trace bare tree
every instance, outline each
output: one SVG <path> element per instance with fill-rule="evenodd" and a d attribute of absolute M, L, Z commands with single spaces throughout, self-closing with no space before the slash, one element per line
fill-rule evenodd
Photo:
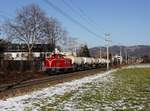
<path fill-rule="evenodd" d="M 56 45 L 61 46 L 59 45 L 65 43 L 65 37 L 67 34 L 67 32 L 62 28 L 60 23 L 54 18 L 50 18 L 47 16 L 45 14 L 40 8 L 40 7 L 34 4 L 32 4 L 24 7 L 16 13 L 16 18 L 12 21 L 7 21 L 5 25 L 4 23 L 5 34 L 6 33 L 9 40 L 18 43 L 23 43 L 27 45 L 29 55 L 31 55 L 34 44 L 39 43 L 45 44 L 49 44 L 49 48 L 48 49 L 49 51 L 53 51 L 56 46 Z M 32 56 L 29 56 L 29 60 L 31 57 Z"/>
<path fill-rule="evenodd" d="M 66 37 L 65 35 L 63 39 L 64 39 L 63 49 L 64 47 L 65 51 L 73 52 L 72 53 L 72 55 L 76 56 L 77 54 L 77 50 L 79 49 L 79 45 L 80 45 L 77 39 L 78 38 L 69 37 L 71 36 L 66 35 Z"/>
<path fill-rule="evenodd" d="M 51 46 L 51 50 L 52 52 L 55 48 L 57 43 L 62 43 L 62 41 L 63 41 L 66 34 L 66 33 L 62 28 L 60 24 L 56 19 L 52 18 L 47 18 L 46 20 L 45 18 L 45 23 L 43 32 L 45 33 L 45 42 Z"/>
<path fill-rule="evenodd" d="M 76 48 L 78 47 L 78 43 L 76 38 L 74 38 L 70 37 L 69 39 L 68 37 L 68 50 L 73 51 L 71 52 L 76 52 Z"/>
<path fill-rule="evenodd" d="M 12 20 L 10 23 L 10 21 L 5 24 L 6 33 L 9 38 L 9 40 L 11 40 L 15 42 L 23 43 L 27 45 L 29 56 L 29 60 L 31 56 L 32 49 L 35 43 L 37 43 L 41 41 L 42 38 L 43 40 L 44 35 L 42 31 L 44 24 L 43 20 L 44 21 L 46 17 L 44 12 L 40 9 L 40 7 L 34 4 L 33 4 L 24 7 L 16 13 L 16 17 L 13 22 Z"/>

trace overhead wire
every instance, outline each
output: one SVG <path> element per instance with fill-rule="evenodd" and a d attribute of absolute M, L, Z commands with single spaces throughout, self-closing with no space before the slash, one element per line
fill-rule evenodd
<path fill-rule="evenodd" d="M 104 37 L 103 37 L 91 30 L 87 27 L 78 21 L 68 14 L 66 13 L 54 4 L 50 1 L 48 0 L 44 0 L 45 2 L 46 3 L 51 7 L 61 14 L 74 23 L 80 27 L 85 30 L 89 33 L 102 40 L 106 42 L 108 41 L 108 39 Z M 83 13 L 79 15 L 81 16 L 82 14 L 86 17 L 90 20 L 88 21 L 90 21 L 94 24 L 96 25 L 96 23 L 89 17 L 87 15 L 79 6 L 77 6 L 80 11 L 81 13 Z M 76 13 L 74 9 L 67 3 L 65 1 L 65 0 L 62 1 L 65 3 L 67 4 L 65 5 L 68 5 L 72 11 L 74 11 Z M 111 44 L 113 42 L 111 39 Z M 72 0 L 70 0 L 72 2 L 73 4 Z M 105 32 L 104 34 L 106 34 Z"/>
<path fill-rule="evenodd" d="M 108 33 L 105 32 L 107 31 L 104 31 L 104 28 L 100 27 L 92 18 L 88 16 L 84 10 L 78 5 L 73 2 L 73 0 L 67 0 L 70 1 L 71 4 L 75 7 L 77 8 L 75 9 L 78 9 L 82 16 L 83 15 L 86 19 L 87 17 L 87 19 L 89 22 L 90 23 L 97 27 L 97 29 L 102 30 L 105 35 L 109 35 L 108 34 L 111 35 Z M 119 42 L 115 42 L 111 40 L 108 40 L 112 43 L 122 44 Z M 106 37 L 105 40 L 106 41 L 108 41 Z M 62 0 L 64 1 L 66 0 Z"/>
<path fill-rule="evenodd" d="M 44 0 L 45 2 L 46 3 L 51 7 L 57 11 L 71 21 L 82 28 L 83 29 L 87 31 L 89 33 L 102 40 L 105 40 L 105 38 L 94 32 L 84 25 L 82 24 L 78 21 L 63 11 L 58 7 L 52 3 L 52 2 L 48 0 Z"/>
<path fill-rule="evenodd" d="M 111 34 L 105 32 L 103 28 L 98 25 L 97 24 L 93 19 L 86 14 L 84 10 L 74 3 L 73 2 L 72 0 L 67 0 L 70 1 L 71 4 L 75 7 L 76 7 L 76 8 L 80 13 L 77 12 L 67 1 L 63 0 L 62 0 L 64 4 L 70 8 L 74 13 L 78 14 L 78 16 L 81 16 L 79 17 L 83 19 L 87 21 L 86 22 L 90 25 L 94 25 L 98 28 L 96 29 L 100 29 L 103 31 L 104 35 L 106 35 L 107 36 Z M 109 38 L 105 38 L 105 41 L 110 41 L 108 42 L 113 43 L 115 42 L 109 39 L 111 38 L 107 39 Z M 119 42 L 118 41 L 118 43 L 119 43 Z"/>
<path fill-rule="evenodd" d="M 71 3 L 69 3 L 65 0 L 62 0 L 63 4 L 67 7 L 69 8 L 67 9 L 69 9 L 75 14 L 78 16 L 87 23 L 90 27 L 92 27 L 92 23 L 91 22 L 87 20 L 85 16 L 81 16 L 83 15 L 77 11 L 79 10 L 77 10 L 73 7 L 69 4 Z M 86 43 L 82 41 L 82 45 L 84 43 L 85 45 Z M 85 21 L 85 20 L 86 20 L 87 21 Z"/>
<path fill-rule="evenodd" d="M 92 28 L 93 24 L 88 20 L 87 21 L 87 17 L 83 16 L 81 12 L 78 10 L 76 10 L 76 8 L 71 6 L 70 3 L 65 0 L 62 0 L 63 3 L 71 10 L 72 10 L 72 12 L 79 16 L 79 17 L 87 23 L 88 23 L 88 26 L 89 24 Z M 78 11 L 79 11 L 79 12 L 78 13 Z"/>
<path fill-rule="evenodd" d="M 75 7 L 76 7 L 76 8 L 81 14 L 82 15 L 94 26 L 97 27 L 98 30 L 100 30 L 104 33 L 105 33 L 104 28 L 100 27 L 92 18 L 87 15 L 89 14 L 85 14 L 87 13 L 78 5 L 76 4 L 71 0 L 67 0 L 70 1 L 71 4 Z"/>

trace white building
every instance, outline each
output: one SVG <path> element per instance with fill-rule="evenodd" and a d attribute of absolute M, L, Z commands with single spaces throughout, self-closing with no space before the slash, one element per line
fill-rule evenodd
<path fill-rule="evenodd" d="M 114 62 L 112 63 L 117 62 L 118 65 L 118 63 L 122 64 L 123 60 L 123 57 L 118 55 L 116 55 L 112 57 L 112 62 Z"/>
<path fill-rule="evenodd" d="M 28 52 L 4 52 L 4 60 L 27 60 L 28 56 Z M 40 57 L 40 52 L 33 52 L 32 55 L 33 53 L 33 57 Z"/>

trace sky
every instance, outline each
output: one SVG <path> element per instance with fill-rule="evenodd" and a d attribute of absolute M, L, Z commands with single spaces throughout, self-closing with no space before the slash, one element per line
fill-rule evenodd
<path fill-rule="evenodd" d="M 22 7 L 33 3 L 38 4 L 45 13 L 50 17 L 55 17 L 61 24 L 64 29 L 68 32 L 71 37 L 76 38 L 81 43 L 85 43 L 90 47 L 99 46 L 103 46 L 106 44 L 104 40 L 100 38 L 104 38 L 105 37 L 104 33 L 110 33 L 110 37 L 112 41 L 111 45 L 116 45 L 120 44 L 125 45 L 150 45 L 150 0 L 48 0 L 51 2 L 61 9 L 65 13 L 70 16 L 81 24 L 85 26 L 91 31 L 95 33 L 101 37 L 94 36 L 96 35 L 90 33 L 86 30 L 73 22 L 69 19 L 50 6 L 43 0 L 0 0 L 0 21 L 2 21 L 6 18 L 14 18 L 17 10 L 21 9 Z M 84 13 L 84 14 L 79 10 L 81 9 Z M 67 5 L 65 4 L 69 4 L 69 6 Z"/>

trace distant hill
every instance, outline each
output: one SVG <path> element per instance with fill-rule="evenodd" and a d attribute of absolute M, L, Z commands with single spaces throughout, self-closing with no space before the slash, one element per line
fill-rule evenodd
<path fill-rule="evenodd" d="M 113 55 L 118 54 L 119 56 L 120 52 L 120 47 L 121 49 L 122 54 L 125 58 L 126 51 L 129 57 L 141 57 L 145 55 L 150 55 L 150 45 L 142 45 L 128 46 L 121 46 L 115 45 L 113 46 L 112 46 L 109 48 L 111 52 Z M 99 56 L 100 54 L 100 48 L 101 48 L 102 54 L 104 56 L 106 56 L 106 47 L 94 47 L 92 48 L 90 48 L 90 52 L 92 56 Z"/>

